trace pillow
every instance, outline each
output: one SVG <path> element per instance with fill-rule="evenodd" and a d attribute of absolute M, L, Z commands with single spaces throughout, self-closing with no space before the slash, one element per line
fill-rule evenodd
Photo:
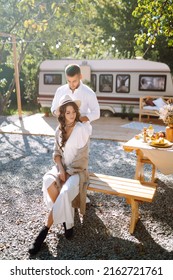
<path fill-rule="evenodd" d="M 145 101 L 146 105 L 151 106 L 155 106 L 154 102 L 153 104 L 153 99 L 151 98 L 147 98 Z"/>
<path fill-rule="evenodd" d="M 161 97 L 159 99 L 158 97 L 155 101 L 154 99 L 153 102 L 155 105 L 156 107 L 157 105 L 158 109 L 162 108 L 166 103 L 164 101 Z"/>
<path fill-rule="evenodd" d="M 157 106 L 144 106 L 143 109 L 147 110 L 151 110 L 149 111 L 153 110 L 154 111 L 158 110 Z"/>

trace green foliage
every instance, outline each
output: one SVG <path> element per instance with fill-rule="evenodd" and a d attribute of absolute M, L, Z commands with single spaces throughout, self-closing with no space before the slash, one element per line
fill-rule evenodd
<path fill-rule="evenodd" d="M 130 105 L 128 109 L 128 114 L 133 114 L 134 112 L 134 106 L 132 105 Z"/>
<path fill-rule="evenodd" d="M 104 1 L 97 1 L 98 5 L 96 6 L 97 12 L 96 22 L 100 27 L 102 29 L 101 36 L 100 40 L 107 51 L 107 55 L 110 57 L 131 58 L 136 56 L 136 53 L 140 48 L 136 46 L 134 38 L 135 33 L 137 33 L 139 29 L 139 20 L 132 17 L 132 13 L 136 5 L 136 1 L 131 1 L 125 0 L 119 1 L 115 0 L 111 1 L 105 0 Z M 103 4 L 100 6 L 100 2 Z"/>
<path fill-rule="evenodd" d="M 163 36 L 167 39 L 167 43 L 169 47 L 173 47 L 173 4 L 172 0 L 166 1 L 168 0 L 159 1 L 161 0 L 138 0 L 138 5 L 134 11 L 133 11 L 132 15 L 140 20 L 142 28 L 141 29 L 141 33 L 136 35 L 136 41 L 138 45 L 145 43 L 148 45 L 155 45 L 157 40 L 159 36 Z"/>
<path fill-rule="evenodd" d="M 43 113 L 50 113 L 51 112 L 49 107 L 42 107 L 41 110 Z"/>
<path fill-rule="evenodd" d="M 17 45 L 17 53 L 19 65 L 20 77 L 20 82 L 24 85 L 22 89 L 22 101 L 31 104 L 35 104 L 37 99 L 38 91 L 38 71 L 40 63 L 46 59 L 60 59 L 65 57 L 69 57 L 79 59 L 128 58 L 145 55 L 146 58 L 157 60 L 168 61 L 173 70 L 173 64 L 170 58 L 172 54 L 169 46 L 172 46 L 173 30 L 172 24 L 173 12 L 173 8 L 172 1 L 126 0 L 58 0 L 60 1 L 50 0 L 43 1 L 37 0 L 24 0 L 20 1 L 12 0 L 0 0 L 0 24 L 1 28 L 0 32 L 16 35 Z M 9 36 L 0 36 L 0 63 L 7 66 L 13 71 L 14 67 L 12 42 Z M 0 109 L 7 107 L 14 96 L 15 86 L 13 75 L 9 81 L 5 75 L 7 82 L 0 97 Z M 146 48 L 153 44 L 155 45 L 155 49 L 152 49 L 146 53 Z M 161 49 L 164 45 L 165 51 Z"/>
<path fill-rule="evenodd" d="M 124 114 L 127 112 L 127 108 L 125 104 L 121 104 L 121 113 Z"/>
<path fill-rule="evenodd" d="M 128 118 L 129 120 L 133 120 L 134 116 L 135 116 L 134 111 L 134 106 L 132 105 L 130 105 L 128 109 Z"/>

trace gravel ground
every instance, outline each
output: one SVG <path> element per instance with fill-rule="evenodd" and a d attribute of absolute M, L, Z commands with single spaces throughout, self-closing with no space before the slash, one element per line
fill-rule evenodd
<path fill-rule="evenodd" d="M 129 235 L 129 229 L 130 207 L 126 203 L 125 199 L 113 196 L 88 192 L 88 196 L 91 202 L 87 206 L 87 211 L 82 225 L 77 210 L 75 217 L 75 237 L 70 241 L 66 240 L 63 234 L 63 228 L 61 225 L 52 227 L 48 236 L 41 250 L 33 259 L 50 260 L 63 259 L 74 260 L 83 259 L 92 260 L 121 260 L 134 259 L 151 260 L 155 259 L 162 260 L 173 260 L 173 175 L 165 176 L 157 171 L 157 181 L 158 185 L 157 192 L 153 203 L 144 203 L 140 205 L 141 218 L 137 225 L 133 235 Z M 0 260 L 26 260 L 30 259 L 28 249 L 35 236 L 44 223 L 47 214 L 47 210 L 42 199 L 42 177 L 47 170 L 52 166 L 52 158 L 53 138 L 49 137 L 16 135 L 12 134 L 0 134 L 0 214 L 0 230 L 1 234 L 0 241 Z M 136 157 L 134 153 L 125 153 L 122 148 L 122 143 L 105 140 L 91 140 L 90 147 L 90 154 L 89 167 L 90 171 L 129 178 L 134 178 Z M 0 124 L 2 125 L 11 120 L 0 117 Z M 146 167 L 145 172 L 147 179 L 150 175 L 150 167 Z"/>

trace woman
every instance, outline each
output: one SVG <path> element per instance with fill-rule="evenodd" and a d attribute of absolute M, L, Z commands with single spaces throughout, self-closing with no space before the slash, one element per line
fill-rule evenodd
<path fill-rule="evenodd" d="M 59 124 L 55 134 L 55 143 L 53 157 L 55 164 L 53 168 L 44 175 L 43 180 L 43 193 L 44 201 L 50 210 L 46 224 L 39 233 L 33 245 L 29 250 L 29 254 L 35 254 L 40 250 L 41 246 L 47 235 L 49 230 L 53 223 L 55 224 L 62 223 L 65 231 L 65 237 L 69 239 L 73 236 L 74 218 L 74 207 L 79 207 L 81 214 L 85 214 L 86 200 L 86 189 L 88 177 L 87 169 L 88 167 L 88 143 L 91 132 L 91 126 L 89 122 L 82 123 L 79 121 L 80 115 L 79 111 L 80 101 L 78 100 L 73 101 L 70 96 L 67 95 L 62 97 L 59 103 L 59 107 L 57 109 L 59 114 L 58 118 Z"/>

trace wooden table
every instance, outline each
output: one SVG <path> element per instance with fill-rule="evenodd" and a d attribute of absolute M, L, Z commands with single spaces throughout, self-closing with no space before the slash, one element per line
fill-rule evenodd
<path fill-rule="evenodd" d="M 137 179 L 141 181 L 145 181 L 144 178 L 144 164 L 151 164 L 152 166 L 152 170 L 151 183 L 155 184 L 154 183 L 155 179 L 155 175 L 156 169 L 161 170 L 159 171 L 166 175 L 171 174 L 173 174 L 173 146 L 169 148 L 156 148 L 151 146 L 147 143 L 144 142 L 142 137 L 141 136 L 138 140 L 134 137 L 127 142 L 123 144 L 123 147 L 126 152 L 129 152 L 136 151 L 137 159 L 136 166 L 135 179 Z"/>

